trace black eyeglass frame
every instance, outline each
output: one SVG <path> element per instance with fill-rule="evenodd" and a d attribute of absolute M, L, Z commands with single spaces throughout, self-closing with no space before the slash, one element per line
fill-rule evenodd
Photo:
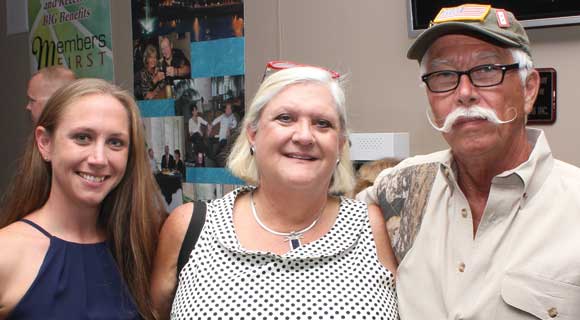
<path fill-rule="evenodd" d="M 440 70 L 425 74 L 421 76 L 422 81 L 425 83 L 430 91 L 436 93 L 442 93 L 452 91 L 458 87 L 461 80 L 461 75 L 467 75 L 472 85 L 476 87 L 491 87 L 499 85 L 504 81 L 505 76 L 506 72 L 510 70 L 519 69 L 520 67 L 519 63 L 512 64 L 507 64 L 503 65 L 497 64 L 489 64 L 479 65 L 472 68 L 468 70 L 461 71 L 455 70 Z M 470 74 L 474 71 L 490 67 L 496 70 L 501 70 L 502 74 L 501 79 L 496 83 L 485 85 L 479 85 L 474 82 Z M 432 76 L 441 73 L 452 73 L 457 75 L 457 80 L 455 86 L 449 89 L 441 90 L 433 90 L 429 84 L 428 80 Z"/>

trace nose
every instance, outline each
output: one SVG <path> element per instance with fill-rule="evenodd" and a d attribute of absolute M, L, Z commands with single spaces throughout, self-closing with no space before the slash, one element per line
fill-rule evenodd
<path fill-rule="evenodd" d="M 31 111 L 32 111 L 32 104 L 29 100 L 28 103 L 26 105 L 26 110 Z"/>
<path fill-rule="evenodd" d="M 305 145 L 309 145 L 313 143 L 314 141 L 314 137 L 311 126 L 310 122 L 306 120 L 296 122 L 295 129 L 292 139 L 293 142 Z"/>
<path fill-rule="evenodd" d="M 93 145 L 88 158 L 88 163 L 91 165 L 98 166 L 102 166 L 106 165 L 106 152 L 104 143 L 97 143 Z"/>
<path fill-rule="evenodd" d="M 476 87 L 472 83 L 468 76 L 469 75 L 464 74 L 460 76 L 458 87 L 456 88 L 457 102 L 461 105 L 468 106 L 473 104 L 477 102 L 479 98 L 478 91 Z"/>

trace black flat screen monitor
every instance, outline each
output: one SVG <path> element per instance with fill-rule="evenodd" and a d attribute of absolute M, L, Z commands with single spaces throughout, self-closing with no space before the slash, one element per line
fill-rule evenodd
<path fill-rule="evenodd" d="M 422 0 L 408 0 L 408 19 L 409 35 L 413 37 L 418 35 L 421 31 L 427 28 L 430 22 L 436 15 L 442 7 L 453 7 L 467 3 L 480 4 L 489 4 L 495 7 L 505 9 L 512 12 L 525 28 L 532 28 L 567 25 L 580 24 L 580 0 L 530 0 L 522 1 L 506 0 L 484 1 L 474 0 L 464 1 L 442 0 L 444 1 Z"/>

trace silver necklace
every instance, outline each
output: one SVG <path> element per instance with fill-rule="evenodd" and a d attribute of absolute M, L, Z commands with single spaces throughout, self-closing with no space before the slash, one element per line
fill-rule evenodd
<path fill-rule="evenodd" d="M 284 237 L 285 241 L 289 242 L 290 250 L 296 249 L 302 245 L 300 239 L 303 238 L 303 235 L 314 227 L 317 223 L 321 217 L 323 211 L 326 206 L 326 201 L 318 214 L 318 217 L 308 226 L 303 229 L 295 231 L 287 232 L 282 232 L 276 231 L 272 229 L 267 226 L 259 219 L 255 206 L 253 195 L 253 190 L 250 194 L 250 204 L 253 216 L 256 221 L 261 228 L 270 233 L 275 235 Z"/>

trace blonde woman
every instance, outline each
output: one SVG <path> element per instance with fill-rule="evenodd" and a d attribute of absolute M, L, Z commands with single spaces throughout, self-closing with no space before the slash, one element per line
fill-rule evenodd
<path fill-rule="evenodd" d="M 176 278 L 176 265 L 181 246 L 194 209 L 192 204 L 183 205 L 174 211 L 162 229 L 152 283 L 153 302 L 162 319 L 220 318 L 273 319 L 321 319 L 361 317 L 383 319 L 398 319 L 394 285 L 395 262 L 382 217 L 377 207 L 369 210 L 364 203 L 332 195 L 351 190 L 353 183 L 352 165 L 349 160 L 344 93 L 336 74 L 322 68 L 300 66 L 285 69 L 271 75 L 261 85 L 245 117 L 240 134 L 228 159 L 228 166 L 233 173 L 250 184 L 208 204 L 204 226 L 186 264 Z"/>

